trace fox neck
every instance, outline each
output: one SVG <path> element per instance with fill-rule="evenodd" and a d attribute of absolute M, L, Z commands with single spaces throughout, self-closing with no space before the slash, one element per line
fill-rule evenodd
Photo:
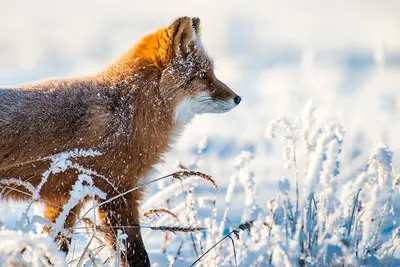
<path fill-rule="evenodd" d="M 155 72 L 144 73 L 139 71 L 133 75 L 134 79 L 129 79 L 119 80 L 116 84 L 114 80 L 111 84 L 115 89 L 116 96 L 114 102 L 119 101 L 123 98 L 128 100 L 124 106 L 129 109 L 130 123 L 121 131 L 121 135 L 117 134 L 119 142 L 121 137 L 125 135 L 128 143 L 128 147 L 124 149 L 126 153 L 125 157 L 127 162 L 132 162 L 130 168 L 133 169 L 137 179 L 141 177 L 147 176 L 149 170 L 162 161 L 163 156 L 179 138 L 185 127 L 195 115 L 194 111 L 191 107 L 191 103 L 189 99 L 183 100 L 176 104 L 176 99 L 167 92 L 160 90 L 159 79 L 159 74 Z M 119 127 L 115 126 L 116 132 Z M 116 142 L 109 142 L 110 144 Z M 129 133 L 127 137 L 126 133 Z"/>
<path fill-rule="evenodd" d="M 191 122 L 191 120 L 195 117 L 196 113 L 193 107 L 193 101 L 189 98 L 185 98 L 177 105 L 174 111 L 174 118 L 176 127 L 184 127 Z"/>
<path fill-rule="evenodd" d="M 174 127 L 172 135 L 170 138 L 170 144 L 172 145 L 176 143 L 179 138 L 182 134 L 185 128 L 192 120 L 195 116 L 196 114 L 194 109 L 193 108 L 193 104 L 190 98 L 185 98 L 176 106 L 173 113 L 174 119 Z"/>

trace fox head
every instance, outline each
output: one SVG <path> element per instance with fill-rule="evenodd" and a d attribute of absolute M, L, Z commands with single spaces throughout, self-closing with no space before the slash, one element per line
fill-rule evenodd
<path fill-rule="evenodd" d="M 175 20 L 169 27 L 163 28 L 143 38 L 135 48 L 133 52 L 133 56 L 140 67 L 145 68 L 157 69 L 159 76 L 158 81 L 160 94 L 171 103 L 174 108 L 175 114 L 175 123 L 188 123 L 195 114 L 210 113 L 221 113 L 229 111 L 235 107 L 240 103 L 241 99 L 238 95 L 216 77 L 214 73 L 214 66 L 213 62 L 204 49 L 200 37 L 200 22 L 199 18 L 182 17 Z"/>

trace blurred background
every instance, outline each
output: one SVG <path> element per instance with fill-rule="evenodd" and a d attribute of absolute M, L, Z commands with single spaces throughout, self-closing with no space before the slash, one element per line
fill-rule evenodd
<path fill-rule="evenodd" d="M 395 153 L 395 162 L 399 167 L 400 132 L 400 1 L 251 1 L 140 1 L 106 0 L 88 1 L 71 0 L 62 2 L 47 0 L 26 1 L 16 0 L 10 1 L 0 0 L 0 86 L 11 85 L 43 79 L 94 73 L 100 70 L 128 49 L 144 35 L 157 29 L 168 25 L 178 16 L 198 16 L 201 20 L 204 46 L 216 61 L 216 75 L 244 98 L 242 103 L 230 113 L 197 117 L 185 132 L 177 146 L 166 158 L 166 162 L 160 172 L 167 173 L 175 169 L 175 162 L 181 158 L 183 164 L 189 165 L 196 159 L 199 142 L 207 141 L 198 169 L 212 175 L 222 189 L 216 196 L 223 198 L 224 190 L 235 167 L 235 158 L 243 150 L 249 150 L 253 156 L 249 169 L 254 172 L 258 191 L 258 199 L 260 206 L 275 195 L 278 180 L 285 174 L 281 140 L 268 140 L 263 137 L 269 121 L 276 116 L 285 116 L 293 120 L 301 114 L 309 99 L 313 100 L 316 110 L 316 118 L 320 125 L 330 120 L 341 122 L 346 132 L 341 155 L 342 169 L 345 178 L 367 162 L 369 153 L 380 143 L 386 143 Z M 235 201 L 244 201 L 240 191 Z M 210 187 L 204 187 L 205 194 L 210 194 Z M 157 190 L 154 186 L 149 192 Z"/>

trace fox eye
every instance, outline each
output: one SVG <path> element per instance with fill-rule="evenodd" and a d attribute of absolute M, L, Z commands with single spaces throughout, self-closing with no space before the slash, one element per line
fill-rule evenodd
<path fill-rule="evenodd" d="M 206 72 L 203 72 L 199 73 L 199 78 L 202 79 L 208 79 L 209 77 L 207 73 Z"/>

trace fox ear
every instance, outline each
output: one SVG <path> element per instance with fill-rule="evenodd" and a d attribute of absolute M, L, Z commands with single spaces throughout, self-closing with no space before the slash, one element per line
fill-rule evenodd
<path fill-rule="evenodd" d="M 189 53 L 194 41 L 196 37 L 196 34 L 200 32 L 200 20 L 197 18 L 181 17 L 174 21 L 175 22 L 171 25 L 174 29 L 173 48 L 175 57 L 181 56 L 186 57 Z"/>
<path fill-rule="evenodd" d="M 196 35 L 200 36 L 201 33 L 200 20 L 198 17 L 194 17 L 193 19 L 192 17 L 192 26 L 196 34 Z"/>

